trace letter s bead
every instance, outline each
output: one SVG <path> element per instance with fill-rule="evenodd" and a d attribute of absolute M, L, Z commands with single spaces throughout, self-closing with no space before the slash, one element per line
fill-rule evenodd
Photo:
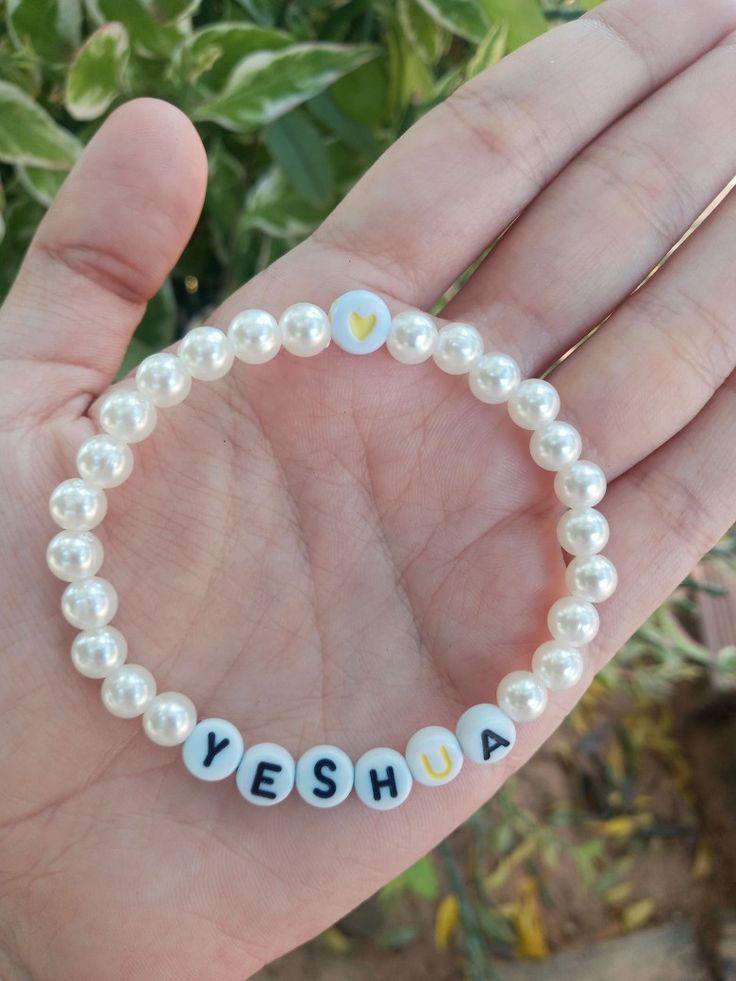
<path fill-rule="evenodd" d="M 319 745 L 309 749 L 300 757 L 296 767 L 296 788 L 299 794 L 307 803 L 319 808 L 330 808 L 342 803 L 350 793 L 353 787 L 354 775 L 354 766 L 346 753 L 337 747 L 329 745 Z"/>

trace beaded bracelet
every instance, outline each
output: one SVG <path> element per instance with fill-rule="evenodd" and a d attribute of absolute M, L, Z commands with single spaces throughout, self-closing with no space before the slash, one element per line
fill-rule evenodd
<path fill-rule="evenodd" d="M 618 574 L 610 561 L 599 554 L 609 540 L 608 522 L 596 508 L 606 491 L 606 479 L 599 465 L 580 459 L 581 436 L 573 426 L 557 419 L 560 403 L 556 389 L 544 379 L 523 380 L 516 360 L 502 353 L 484 353 L 482 337 L 474 326 L 457 322 L 439 329 L 428 314 L 408 309 L 393 318 L 382 298 L 368 291 L 354 290 L 337 299 L 328 314 L 310 302 L 291 305 L 278 320 L 265 311 L 250 308 L 235 316 L 226 333 L 208 325 L 187 332 L 176 353 L 157 353 L 142 361 L 136 373 L 136 388 L 117 390 L 102 398 L 99 415 L 103 432 L 84 441 L 76 457 L 79 477 L 62 482 L 51 494 L 50 514 L 62 529 L 47 546 L 47 562 L 54 575 L 68 583 L 60 603 L 64 619 L 81 631 L 72 642 L 71 661 L 83 676 L 102 680 L 101 698 L 109 712 L 124 719 L 142 716 L 143 730 L 152 741 L 163 746 L 182 746 L 183 763 L 195 777 L 212 782 L 233 776 L 241 795 L 258 806 L 279 803 L 295 788 L 303 799 L 315 807 L 328 808 L 343 802 L 353 789 L 367 807 L 389 811 L 407 799 L 414 780 L 428 786 L 444 785 L 458 776 L 465 758 L 477 764 L 494 764 L 509 754 L 516 740 L 516 724 L 536 720 L 546 708 L 548 691 L 568 688 L 580 681 L 584 666 L 581 647 L 594 639 L 600 623 L 595 606 L 615 592 Z M 246 746 L 239 730 L 227 720 L 211 717 L 198 722 L 193 701 L 178 692 L 157 693 L 155 678 L 145 667 L 127 662 L 127 640 L 111 623 L 119 604 L 113 584 L 97 576 L 103 561 L 103 545 L 92 532 L 108 511 L 105 491 L 123 483 L 133 470 L 131 446 L 153 433 L 158 409 L 179 405 L 188 395 L 193 379 L 210 382 L 223 378 L 237 359 L 254 366 L 272 360 L 282 346 L 293 355 L 310 358 L 333 342 L 352 354 L 368 354 L 385 344 L 393 358 L 405 364 L 420 364 L 432 357 L 440 369 L 452 375 L 468 374 L 471 393 L 485 404 L 507 404 L 512 422 L 531 432 L 530 455 L 541 468 L 556 472 L 554 487 L 558 500 L 567 507 L 557 526 L 558 542 L 573 557 L 565 572 L 569 594 L 554 602 L 547 617 L 551 638 L 534 651 L 531 671 L 513 670 L 498 683 L 495 704 L 476 704 L 461 715 L 454 732 L 440 726 L 423 727 L 410 738 L 403 754 L 386 747 L 369 749 L 355 763 L 336 746 L 319 745 L 305 751 L 296 763 L 286 748 L 270 742 Z"/>

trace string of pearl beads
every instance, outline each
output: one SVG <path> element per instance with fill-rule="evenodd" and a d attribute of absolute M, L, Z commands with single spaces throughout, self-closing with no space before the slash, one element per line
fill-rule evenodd
<path fill-rule="evenodd" d="M 480 765 L 497 763 L 513 749 L 517 724 L 538 719 L 547 705 L 548 691 L 569 688 L 580 680 L 584 667 L 582 648 L 594 639 L 600 625 L 595 605 L 610 597 L 618 584 L 615 567 L 601 554 L 610 534 L 606 518 L 596 509 L 606 490 L 605 474 L 597 464 L 581 459 L 581 436 L 573 426 L 557 418 L 561 404 L 555 388 L 544 379 L 522 379 L 517 362 L 506 354 L 485 351 L 480 333 L 470 324 L 454 323 L 439 329 L 431 316 L 411 309 L 392 317 L 383 299 L 365 290 L 353 290 L 337 299 L 328 314 L 312 303 L 295 303 L 277 320 L 266 311 L 251 309 L 237 314 L 226 332 L 211 326 L 196 327 L 183 338 L 176 353 L 157 353 L 142 361 L 135 375 L 135 388 L 115 390 L 100 401 L 101 433 L 86 440 L 77 453 L 77 476 L 58 485 L 50 497 L 50 515 L 62 529 L 47 546 L 47 562 L 54 575 L 68 583 L 60 602 L 64 618 L 80 631 L 71 646 L 72 663 L 83 676 L 101 680 L 102 704 L 116 717 L 142 717 L 143 730 L 152 741 L 163 746 L 182 746 L 183 761 L 192 774 L 208 782 L 233 776 L 241 794 L 257 806 L 282 801 L 294 788 L 312 806 L 327 808 L 341 803 L 353 791 L 369 807 L 388 811 L 405 801 L 415 781 L 430 786 L 444 785 L 456 777 L 466 759 Z M 555 472 L 554 491 L 566 509 L 557 526 L 558 543 L 573 557 L 565 573 L 569 593 L 552 604 L 547 620 L 551 637 L 534 651 L 530 671 L 516 670 L 503 677 L 496 688 L 496 704 L 479 703 L 462 714 L 454 732 L 439 726 L 427 726 L 411 736 L 403 754 L 384 746 L 368 750 L 355 763 L 335 746 L 312 746 L 296 762 L 285 748 L 269 742 L 245 746 L 242 735 L 227 719 L 209 718 L 198 722 L 195 706 L 185 694 L 158 691 L 154 677 L 145 667 L 127 661 L 127 640 L 111 623 L 119 605 L 114 585 L 98 575 L 104 559 L 102 544 L 93 532 L 107 514 L 106 491 L 123 484 L 133 469 L 132 445 L 148 437 L 155 428 L 158 411 L 180 404 L 189 394 L 193 379 L 210 383 L 224 377 L 237 359 L 254 366 L 272 360 L 282 347 L 296 357 L 312 357 L 333 342 L 354 355 L 370 353 L 384 345 L 401 364 L 417 365 L 431 358 L 444 373 L 468 376 L 471 393 L 484 404 L 507 404 L 510 419 L 531 434 L 530 453 L 540 468 Z"/>

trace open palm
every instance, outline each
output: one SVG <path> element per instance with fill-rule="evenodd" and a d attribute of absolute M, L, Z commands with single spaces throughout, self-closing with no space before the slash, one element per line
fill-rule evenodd
<path fill-rule="evenodd" d="M 598 13 L 548 35 L 479 77 L 418 124 L 386 154 L 314 236 L 232 296 L 210 321 L 223 326 L 240 309 L 256 305 L 278 313 L 297 299 L 325 305 L 351 287 L 381 292 L 393 310 L 428 306 L 521 213 L 519 218 L 442 316 L 477 324 L 490 348 L 515 355 L 528 375 L 538 375 L 614 310 L 602 328 L 554 372 L 565 417 L 580 427 L 587 457 L 603 465 L 611 486 L 604 508 L 614 533 L 608 553 L 620 570 L 620 592 L 602 608 L 602 630 L 588 657 L 589 678 L 735 520 L 736 443 L 732 430 L 736 344 L 736 202 L 727 199 L 652 280 L 630 295 L 736 170 L 736 104 L 725 96 L 736 80 L 736 7 L 728 0 L 610 0 Z M 522 727 L 513 754 L 495 768 L 467 767 L 443 790 L 417 786 L 404 806 L 385 815 L 352 798 L 332 811 L 316 811 L 293 795 L 275 809 L 253 808 L 227 782 L 211 785 L 192 780 L 175 751 L 153 746 L 139 728 L 106 715 L 96 683 L 76 677 L 66 653 L 73 635 L 58 613 L 59 587 L 44 565 L 49 490 L 72 472 L 75 449 L 94 429 L 95 399 L 108 388 L 142 310 L 178 257 L 198 217 L 207 165 L 192 125 L 166 104 L 139 100 L 120 109 L 95 137 L 43 222 L 0 317 L 0 453 L 2 482 L 0 565 L 1 936 L 3 977 L 236 981 L 325 927 L 436 843 L 492 794 L 554 729 L 583 689 L 554 695 L 543 719 Z M 375 745 L 402 747 L 417 728 L 434 722 L 452 727 L 463 707 L 493 698 L 497 682 L 546 638 L 545 611 L 565 589 L 550 476 L 534 468 L 504 410 L 477 403 L 462 380 L 425 365 L 405 368 L 383 352 L 359 359 L 332 348 L 313 360 L 280 357 L 261 368 L 237 364 L 225 382 L 198 383 L 183 406 L 161 411 L 155 436 L 138 447 L 132 479 L 110 495 L 104 574 L 117 586 L 131 660 L 151 668 L 161 688 L 189 693 L 201 715 L 229 718 L 252 742 L 275 740 L 297 755 L 318 742 L 337 743 L 354 758 Z"/>

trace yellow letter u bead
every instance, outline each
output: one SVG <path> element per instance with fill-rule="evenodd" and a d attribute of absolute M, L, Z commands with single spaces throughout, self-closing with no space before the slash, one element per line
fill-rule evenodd
<path fill-rule="evenodd" d="M 448 729 L 438 726 L 429 726 L 418 731 L 411 738 L 406 746 L 405 756 L 413 777 L 420 783 L 430 786 L 439 786 L 450 782 L 460 771 L 463 761 L 463 754 L 456 736 Z"/>

